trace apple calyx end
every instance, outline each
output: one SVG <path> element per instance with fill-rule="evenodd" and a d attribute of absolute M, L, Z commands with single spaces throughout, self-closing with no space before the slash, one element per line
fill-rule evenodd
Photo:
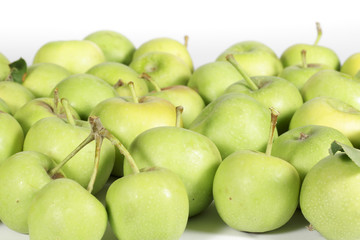
<path fill-rule="evenodd" d="M 301 132 L 299 137 L 298 140 L 302 140 L 301 141 L 306 139 L 310 136 L 306 134 L 302 132 Z"/>

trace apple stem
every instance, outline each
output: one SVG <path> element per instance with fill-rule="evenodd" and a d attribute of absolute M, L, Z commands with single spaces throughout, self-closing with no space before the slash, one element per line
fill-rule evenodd
<path fill-rule="evenodd" d="M 306 51 L 304 48 L 301 52 L 302 62 L 302 66 L 303 68 L 307 68 L 306 55 Z"/>
<path fill-rule="evenodd" d="M 181 119 L 182 115 L 184 109 L 183 106 L 177 106 L 176 109 L 176 122 L 175 126 L 177 127 L 181 127 L 181 121 L 182 123 Z"/>
<path fill-rule="evenodd" d="M 156 92 L 161 92 L 161 88 L 159 86 L 156 82 L 151 76 L 146 73 L 142 73 L 140 76 L 141 78 L 150 82 L 154 88 Z"/>
<path fill-rule="evenodd" d="M 317 33 L 317 37 L 315 43 L 314 42 L 315 47 L 317 45 L 319 41 L 322 36 L 322 30 L 319 22 L 316 22 Z"/>
<path fill-rule="evenodd" d="M 66 116 L 69 123 L 73 126 L 77 125 L 76 124 L 73 116 L 71 112 L 71 105 L 70 105 L 68 100 L 66 98 L 62 98 L 61 101 L 61 103 L 65 111 Z"/>
<path fill-rule="evenodd" d="M 270 108 L 271 112 L 271 120 L 270 133 L 266 150 L 266 155 L 270 156 L 271 154 L 273 142 L 275 130 L 276 128 L 277 120 L 279 113 L 275 108 L 272 107 Z"/>
<path fill-rule="evenodd" d="M 134 102 L 135 103 L 139 103 L 137 95 L 135 90 L 134 83 L 135 82 L 130 81 L 128 84 L 129 90 L 130 88 L 132 98 Z"/>
<path fill-rule="evenodd" d="M 300 135 L 299 140 L 304 140 L 308 138 L 310 136 L 306 134 L 301 132 Z"/>
<path fill-rule="evenodd" d="M 230 54 L 226 56 L 226 60 L 232 64 L 242 76 L 247 83 L 248 87 L 250 87 L 250 89 L 254 91 L 259 89 L 258 87 L 245 72 L 240 66 L 232 54 Z"/>
<path fill-rule="evenodd" d="M 190 36 L 186 35 L 184 37 L 184 45 L 187 49 L 188 45 L 189 37 Z"/>
<path fill-rule="evenodd" d="M 54 112 L 57 116 L 58 115 L 60 114 L 59 103 L 59 97 L 58 88 L 55 88 L 54 93 Z"/>
<path fill-rule="evenodd" d="M 116 89 L 124 85 L 124 83 L 120 78 L 113 86 L 114 89 Z"/>
<path fill-rule="evenodd" d="M 100 158 L 101 147 L 103 142 L 103 137 L 98 134 L 95 134 L 94 139 L 95 137 L 95 157 L 93 173 L 92 173 L 87 189 L 89 193 L 91 193 L 93 189 L 94 184 L 97 176 L 99 166 Z"/>

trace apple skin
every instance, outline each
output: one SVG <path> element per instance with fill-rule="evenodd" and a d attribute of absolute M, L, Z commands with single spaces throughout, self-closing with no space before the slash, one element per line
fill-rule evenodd
<path fill-rule="evenodd" d="M 298 206 L 298 200 L 300 188 L 300 178 L 295 168 L 290 164 L 284 160 L 261 153 L 247 150 L 241 150 L 233 153 L 223 160 L 218 169 L 215 175 L 213 189 L 214 200 L 217 211 L 224 222 L 231 227 L 239 231 L 252 232 L 267 232 L 279 228 L 289 221 Z"/>
<path fill-rule="evenodd" d="M 105 232 L 107 224 L 107 213 L 105 208 L 101 202 L 83 188 L 76 182 L 70 179 L 62 178 L 50 182 L 41 189 L 36 195 L 30 207 L 28 220 L 29 228 L 29 235 L 31 239 L 45 240 L 54 239 L 76 239 L 101 240 Z"/>
<path fill-rule="evenodd" d="M 24 105 L 31 100 L 35 98 L 35 97 L 31 92 L 31 91 L 26 88 L 22 85 L 16 82 L 8 81 L 0 81 L 0 98 L 3 99 L 9 108 L 12 115 L 14 115 L 18 109 Z"/>
<path fill-rule="evenodd" d="M 5 225 L 11 229 L 20 233 L 28 233 L 28 222 L 27 222 L 30 206 L 35 194 L 43 187 L 52 180 L 47 171 L 55 167 L 55 165 L 52 159 L 42 153 L 30 151 L 26 151 L 22 152 L 19 152 L 13 155 L 1 163 L 0 164 L 0 218 Z"/>
<path fill-rule="evenodd" d="M 345 60 L 341 67 L 341 72 L 344 73 L 348 74 L 354 77 L 359 72 L 360 68 L 360 53 L 354 53 Z"/>
<path fill-rule="evenodd" d="M 221 154 L 223 159 L 232 153 L 238 150 L 245 149 L 260 151 L 265 151 L 270 133 L 271 114 L 269 109 L 253 98 L 247 95 L 238 93 L 230 93 L 221 96 L 206 106 L 197 118 L 192 123 L 189 128 L 189 129 L 202 134 L 211 139 L 217 146 Z"/>
<path fill-rule="evenodd" d="M 93 42 L 97 44 L 103 52 L 105 56 L 106 61 L 123 63 L 128 64 L 130 63 L 135 50 L 135 46 L 133 44 L 128 38 L 121 34 L 117 32 L 108 30 L 101 30 L 92 33 L 85 37 L 85 39 Z"/>
<path fill-rule="evenodd" d="M 196 132 L 178 127 L 166 127 L 158 127 L 150 129 L 138 135 L 133 141 L 129 148 L 129 151 L 139 168 L 155 166 L 166 168 L 177 174 L 183 182 L 186 188 L 189 199 L 189 215 L 190 217 L 200 213 L 208 207 L 213 200 L 212 193 L 212 184 L 215 173 L 222 160 L 220 153 L 215 144 L 208 138 Z M 124 176 L 133 173 L 128 161 L 124 160 Z"/>
<path fill-rule="evenodd" d="M 355 240 L 360 238 L 360 223 L 358 220 L 360 217 L 360 207 L 359 205 L 360 191 L 359 181 L 360 177 L 360 169 L 345 153 L 339 153 L 329 156 L 323 159 L 312 168 L 306 176 L 303 182 L 300 195 L 300 205 L 302 212 L 305 217 L 316 230 L 327 239 L 332 240 L 344 239 L 349 240 Z"/>
<path fill-rule="evenodd" d="M 168 101 L 161 98 L 150 96 L 144 96 L 139 99 L 139 103 L 130 102 L 120 97 L 111 98 L 103 101 L 94 108 L 90 115 L 99 117 L 104 127 L 109 130 L 127 149 L 136 136 L 148 129 L 161 126 L 175 126 L 176 122 L 176 107 Z M 119 176 L 123 176 L 123 156 L 116 150 L 116 158 L 113 173 L 113 175 Z"/>
<path fill-rule="evenodd" d="M 245 80 L 242 80 L 231 85 L 226 89 L 225 93 L 242 93 L 250 96 L 254 98 L 268 108 L 272 107 L 280 112 L 277 123 L 277 129 L 280 135 L 288 130 L 290 121 L 293 115 L 298 108 L 303 105 L 303 100 L 301 95 L 299 91 L 293 84 L 286 80 L 282 78 L 273 76 L 259 76 L 257 77 L 252 77 L 251 80 L 260 88 L 257 90 L 251 90 Z"/>
<path fill-rule="evenodd" d="M 152 168 L 143 169 L 140 173 L 128 175 L 118 179 L 110 185 L 106 195 L 106 204 L 109 215 L 109 220 L 112 228 L 118 239 L 136 240 L 151 239 L 171 240 L 175 239 L 179 239 L 185 230 L 188 221 L 189 203 L 188 197 L 183 183 L 178 176 L 169 170 L 162 168 L 154 167 Z"/>
<path fill-rule="evenodd" d="M 304 103 L 294 114 L 290 122 L 289 130 L 296 128 L 307 125 L 319 125 L 331 127 L 336 129 L 343 133 L 351 142 L 355 147 L 360 147 L 360 111 L 349 105 L 337 99 L 328 97 L 316 97 Z"/>
<path fill-rule="evenodd" d="M 148 52 L 136 58 L 131 62 L 129 66 L 139 73 L 146 73 L 158 84 L 160 88 L 176 85 L 186 85 L 191 75 L 191 72 L 187 65 L 179 58 L 169 53 L 163 52 Z M 149 83 L 147 83 L 149 90 L 153 90 L 155 88 Z"/>
<path fill-rule="evenodd" d="M 72 74 L 67 70 L 59 65 L 51 63 L 38 63 L 40 64 L 35 64 L 29 67 L 23 79 L 23 86 L 30 90 L 36 98 L 42 97 L 46 97 L 50 96 L 55 86 L 62 80 L 70 76 Z"/>
<path fill-rule="evenodd" d="M 352 146 L 351 142 L 346 136 L 336 129 L 324 126 L 316 125 L 308 125 L 292 129 L 284 133 L 274 140 L 272 147 L 272 156 L 278 157 L 287 161 L 295 167 L 299 174 L 301 180 L 302 182 L 306 175 L 315 164 L 325 157 L 329 155 L 329 148 L 332 142 L 336 140 L 337 141 L 347 145 Z"/>
<path fill-rule="evenodd" d="M 4 81 L 9 75 L 10 73 L 10 69 L 9 65 L 10 63 L 8 59 L 1 53 L 0 54 L 0 81 Z"/>
<path fill-rule="evenodd" d="M 226 61 L 226 55 L 232 54 L 236 60 L 242 67 L 246 73 L 250 76 L 276 76 L 282 71 L 283 67 L 280 61 L 272 49 L 267 46 L 266 45 L 256 41 L 244 41 L 235 44 L 231 46 L 222 53 L 218 57 L 215 61 Z"/>
<path fill-rule="evenodd" d="M 73 74 L 84 73 L 93 66 L 105 61 L 105 57 L 101 49 L 93 42 L 86 40 L 69 40 L 67 41 L 55 41 L 49 42 L 40 47 L 36 53 L 34 57 L 33 64 L 40 63 L 54 63 L 59 65 L 63 67 Z"/>
<path fill-rule="evenodd" d="M 182 60 L 189 68 L 191 72 L 192 72 L 194 68 L 192 59 L 186 46 L 177 41 L 177 40 L 165 37 L 161 37 L 163 38 L 155 38 L 148 41 L 140 45 L 135 52 L 133 56 L 133 60 L 147 53 L 152 52 L 162 52 L 169 53 L 176 56 Z"/>
<path fill-rule="evenodd" d="M 58 83 L 55 88 L 58 89 L 59 98 L 66 98 L 79 115 L 82 120 L 87 120 L 91 111 L 97 104 L 106 99 L 118 96 L 118 95 L 114 88 L 110 86 L 107 82 L 93 75 L 84 73 L 85 74 L 78 74 L 72 75 Z"/>
<path fill-rule="evenodd" d="M 360 110 L 360 82 L 354 81 L 352 77 L 347 74 L 341 73 L 335 70 L 322 70 L 312 76 L 308 80 L 301 89 L 301 93 L 305 102 L 313 98 L 321 96 L 326 96 L 336 98 L 345 102 Z"/>
<path fill-rule="evenodd" d="M 8 106 L 4 100 L 0 98 L 0 111 L 8 113 L 10 113 L 10 110 Z"/>
<path fill-rule="evenodd" d="M 15 118 L 11 115 L 7 113 L 0 111 L 0 163 L 2 162 L 12 155 L 18 152 L 22 151 L 23 144 L 24 138 L 24 134 L 22 129 L 20 125 Z"/>
<path fill-rule="evenodd" d="M 57 117 L 47 117 L 36 122 L 29 130 L 24 141 L 24 150 L 31 151 L 37 151 L 45 154 L 52 158 L 58 164 L 66 157 L 82 142 L 87 138 L 91 131 L 89 123 L 84 121 L 78 120 L 76 121 L 76 125 L 71 125 L 64 120 Z M 62 170 L 68 178 L 75 180 L 85 188 L 87 187 L 93 172 L 95 153 L 95 142 L 93 141 L 81 150 L 68 162 L 62 167 Z M 93 191 L 94 194 L 100 190 L 106 183 L 111 173 L 114 164 L 115 154 L 115 150 L 112 144 L 108 140 L 104 140 L 102 146 L 98 171 Z"/>
<path fill-rule="evenodd" d="M 217 62 L 211 62 L 203 65 L 199 67 L 194 71 L 189 80 L 188 85 L 190 87 L 197 91 L 203 99 L 206 105 L 213 101 L 220 96 L 223 95 L 227 87 L 243 78 L 240 74 L 229 62 L 225 61 L 219 61 Z"/>
<path fill-rule="evenodd" d="M 113 86 L 120 80 L 125 84 L 116 88 L 115 88 L 119 96 L 131 96 L 131 91 L 128 85 L 128 83 L 132 81 L 134 84 L 135 91 L 138 96 L 142 96 L 148 93 L 148 88 L 147 84 L 144 79 L 140 78 L 138 73 L 134 70 L 128 66 L 120 63 L 112 62 L 105 62 L 100 64 L 96 65 L 87 71 L 87 73 L 98 77 L 104 80 Z"/>
<path fill-rule="evenodd" d="M 302 58 L 300 53 L 304 50 L 306 51 L 306 59 L 307 63 L 314 64 L 312 63 L 325 65 L 330 68 L 336 70 L 340 70 L 340 61 L 338 55 L 334 51 L 329 48 L 323 46 L 307 44 L 297 44 L 290 46 L 286 49 L 285 49 L 280 58 L 282 63 L 285 68 L 289 66 L 300 65 L 302 64 Z"/>

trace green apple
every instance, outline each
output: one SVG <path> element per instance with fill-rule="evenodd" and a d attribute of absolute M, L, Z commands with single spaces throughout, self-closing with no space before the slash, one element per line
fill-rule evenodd
<path fill-rule="evenodd" d="M 110 85 L 114 86 L 119 96 L 131 96 L 131 91 L 128 85 L 129 81 L 134 83 L 135 91 L 137 95 L 142 96 L 148 93 L 148 87 L 146 82 L 141 78 L 140 78 L 138 73 L 133 69 L 126 65 L 120 63 L 112 62 L 105 62 L 100 64 L 96 65 L 87 71 L 87 73 L 98 77 L 104 80 L 110 84 Z M 120 80 L 120 84 L 118 84 Z"/>
<path fill-rule="evenodd" d="M 85 120 L 88 118 L 90 113 L 95 106 L 102 101 L 106 99 L 118 96 L 118 95 L 114 88 L 110 86 L 107 82 L 97 77 L 90 74 L 82 73 L 84 74 L 78 74 L 72 75 L 58 83 L 55 87 L 58 91 L 60 98 L 66 98 L 82 119 Z"/>
<path fill-rule="evenodd" d="M 31 100 L 35 98 L 31 91 L 26 88 L 22 85 L 16 82 L 10 81 L 1 81 L 0 84 L 0 98 L 3 99 L 9 108 L 12 115 L 14 115 L 18 109 L 24 105 Z"/>
<path fill-rule="evenodd" d="M 145 53 L 138 57 L 133 60 L 129 66 L 139 73 L 146 73 L 152 77 L 156 81 L 158 85 L 162 88 L 174 85 L 186 85 L 191 75 L 191 72 L 187 65 L 179 58 L 171 53 L 159 52 L 151 52 Z M 149 89 L 153 91 L 153 86 L 150 84 L 148 84 Z"/>
<path fill-rule="evenodd" d="M 53 239 L 76 239 L 101 240 L 104 234 L 107 224 L 107 213 L 105 208 L 100 201 L 84 189 L 76 182 L 70 179 L 62 178 L 50 182 L 43 187 L 36 195 L 30 207 L 28 221 L 30 239 L 46 240 Z"/>
<path fill-rule="evenodd" d="M 285 68 L 280 72 L 279 77 L 283 78 L 291 82 L 300 90 L 307 80 L 313 75 L 318 72 L 322 70 L 328 69 L 328 67 L 324 65 L 318 64 L 312 63 L 314 64 L 307 64 L 306 59 L 306 52 L 307 51 L 303 50 L 301 51 L 302 57 L 302 63 L 301 65 L 297 65 L 289 66 Z"/>
<path fill-rule="evenodd" d="M 341 67 L 341 72 L 348 74 L 354 77 L 359 72 L 360 68 L 360 53 L 354 53 L 345 60 Z"/>
<path fill-rule="evenodd" d="M 318 32 L 317 38 L 314 44 L 297 44 L 290 46 L 286 49 L 285 49 L 280 58 L 281 61 L 284 67 L 292 66 L 294 65 L 298 65 L 302 63 L 301 50 L 305 50 L 307 54 L 307 62 L 311 64 L 320 64 L 325 65 L 331 69 L 338 70 L 340 69 L 340 61 L 338 55 L 330 48 L 318 45 L 318 43 L 322 35 L 322 31 L 319 23 L 316 23 L 317 27 L 317 34 Z"/>
<path fill-rule="evenodd" d="M 143 55 L 150 52 L 162 52 L 169 53 L 176 56 L 182 60 L 189 68 L 191 72 L 192 72 L 194 68 L 192 59 L 189 52 L 187 48 L 187 38 L 185 35 L 185 44 L 183 44 L 178 41 L 174 39 L 164 37 L 160 38 L 155 38 L 148 41 L 140 45 L 135 52 L 133 56 L 133 60 L 134 60 Z"/>
<path fill-rule="evenodd" d="M 226 56 L 232 54 L 236 60 L 242 67 L 246 73 L 250 76 L 277 76 L 281 72 L 283 68 L 281 63 L 279 59 L 276 55 L 273 50 L 264 44 L 256 41 L 244 41 L 235 44 L 231 46 L 218 56 L 217 61 L 226 61 Z"/>
<path fill-rule="evenodd" d="M 292 129 L 279 136 L 278 138 L 274 140 L 272 148 L 272 155 L 285 160 L 292 164 L 298 172 L 302 181 L 306 175 L 315 164 L 325 157 L 329 155 L 329 147 L 333 141 L 337 141 L 352 146 L 350 140 L 342 133 L 334 128 L 317 125 L 307 125 Z"/>
<path fill-rule="evenodd" d="M 323 159 L 312 168 L 306 176 L 303 182 L 300 195 L 300 206 L 303 214 L 310 223 L 312 228 L 319 232 L 325 238 L 331 240 L 345 239 L 348 240 L 356 240 L 360 238 L 360 223 L 358 220 L 360 216 L 360 209 L 359 205 L 360 193 L 360 188 L 359 184 L 360 174 L 359 150 L 348 147 L 354 155 L 347 155 L 347 153 L 333 153 L 329 156 Z"/>
<path fill-rule="evenodd" d="M 221 96 L 206 106 L 196 119 L 192 123 L 189 127 L 189 129 L 200 133 L 211 139 L 217 146 L 221 154 L 223 159 L 232 153 L 238 150 L 245 149 L 260 151 L 265 151 L 268 139 L 270 126 L 270 110 L 253 98 L 247 95 L 239 93 L 229 93 Z"/>
<path fill-rule="evenodd" d="M 144 169 L 138 173 L 131 174 L 118 179 L 110 185 L 106 195 L 106 204 L 109 215 L 109 220 L 112 228 L 118 239 L 136 240 L 153 239 L 170 240 L 179 239 L 185 230 L 188 221 L 189 203 L 188 197 L 183 183 L 177 175 L 169 170 L 163 168 L 153 167 Z"/>
<path fill-rule="evenodd" d="M 319 125 L 331 127 L 336 129 L 343 133 L 351 142 L 355 147 L 360 147 L 360 111 L 349 105 L 337 99 L 329 97 L 318 97 L 310 100 L 304 103 L 294 114 L 291 120 L 290 124 L 289 129 L 292 129 L 307 125 Z"/>
<path fill-rule="evenodd" d="M 351 105 L 359 110 L 360 110 L 360 82 L 354 80 L 350 75 L 333 70 L 322 70 L 312 76 L 308 80 L 301 89 L 301 93 L 305 102 L 313 98 L 321 96 L 326 96 L 336 98 Z"/>
<path fill-rule="evenodd" d="M 224 159 L 220 165 L 214 177 L 213 190 L 214 200 L 216 209 L 223 221 L 228 225 L 236 230 L 248 232 L 267 232 L 279 228 L 289 221 L 293 215 L 298 205 L 298 201 L 300 185 L 300 178 L 295 168 L 289 163 L 282 159 L 258 152 L 247 150 L 241 150 L 233 153 Z"/>
<path fill-rule="evenodd" d="M 105 61 L 105 57 L 102 51 L 94 42 L 87 40 L 68 40 L 66 41 L 55 41 L 49 42 L 40 47 L 37 51 L 34 57 L 33 64 L 40 63 L 54 63 L 59 65 L 65 68 L 73 74 L 84 73 L 93 66 Z"/>
<path fill-rule="evenodd" d="M 48 117 L 57 117 L 67 119 L 65 107 L 61 104 L 57 104 L 54 100 L 54 98 L 47 98 L 36 98 L 31 100 L 19 109 L 17 111 L 14 116 L 21 126 L 23 130 L 25 135 L 33 124 L 39 120 Z M 79 114 L 71 107 L 68 109 L 72 115 L 76 119 L 80 119 Z"/>
<path fill-rule="evenodd" d="M 10 113 L 10 109 L 7 104 L 4 100 L 0 98 L 0 111 L 8 113 Z"/>
<path fill-rule="evenodd" d="M 55 86 L 62 80 L 70 76 L 72 74 L 63 67 L 59 65 L 51 63 L 38 63 L 40 64 L 35 64 L 29 67 L 23 79 L 23 85 L 33 93 L 35 97 L 46 97 L 50 96 Z"/>
<path fill-rule="evenodd" d="M 1 53 L 0 54 L 0 81 L 4 81 L 8 77 L 10 73 L 10 69 L 9 65 L 10 63 L 8 59 Z"/>
<path fill-rule="evenodd" d="M 122 34 L 115 31 L 105 30 L 101 30 L 92 33 L 85 37 L 85 41 L 86 39 L 95 43 L 100 47 L 103 52 L 105 56 L 106 61 L 113 62 L 117 62 L 126 64 L 126 65 L 130 63 L 133 55 L 135 51 L 135 47 L 131 41 L 126 37 Z"/>
<path fill-rule="evenodd" d="M 250 78 L 233 56 L 233 55 L 226 56 L 230 63 L 237 69 L 244 79 L 231 85 L 226 89 L 225 93 L 242 93 L 251 96 L 268 108 L 272 107 L 281 113 L 279 114 L 277 128 L 279 133 L 282 133 L 288 130 L 289 123 L 294 113 L 303 103 L 302 97 L 298 89 L 290 82 L 282 78 L 274 76 L 259 76 Z"/>
<path fill-rule="evenodd" d="M 59 164 L 88 137 L 91 132 L 89 122 L 78 120 L 73 122 L 69 122 L 63 119 L 56 117 L 48 117 L 40 120 L 33 124 L 26 135 L 24 142 L 24 150 L 29 151 L 37 151 L 45 154 L 52 158 L 58 164 Z M 67 177 L 76 181 L 86 188 L 89 184 L 94 169 L 95 143 L 92 142 L 79 151 L 75 156 L 61 168 Z M 104 141 L 103 145 L 101 149 L 101 153 L 96 180 L 93 191 L 95 193 L 99 191 L 106 183 L 112 171 L 115 157 L 115 150 L 109 141 Z"/>
<path fill-rule="evenodd" d="M 103 125 L 107 129 L 117 138 L 123 143 L 125 147 L 129 147 L 131 143 L 135 138 L 138 135 L 148 129 L 161 126 L 175 126 L 176 122 L 176 110 L 175 106 L 165 99 L 149 96 L 145 96 L 138 100 L 128 101 L 123 98 L 117 97 L 108 99 L 101 102 L 94 108 L 90 115 L 99 117 Z M 123 157 L 117 153 L 113 174 L 121 177 L 123 173 Z"/>
<path fill-rule="evenodd" d="M 35 194 L 43 187 L 52 180 L 47 171 L 54 167 L 55 165 L 52 159 L 42 153 L 30 151 L 25 151 L 23 152 L 18 152 L 7 159 L 0 164 L 0 218 L 6 226 L 15 231 L 22 233 L 28 233 L 28 222 L 27 222 L 30 206 Z"/>
<path fill-rule="evenodd" d="M 194 71 L 189 80 L 188 85 L 190 87 L 197 91 L 203 99 L 206 104 L 208 104 L 213 101 L 224 93 L 227 87 L 236 82 L 241 80 L 242 78 L 241 74 L 228 62 L 222 61 L 218 61 L 216 62 L 211 62 L 203 65 L 199 67 Z"/>
<path fill-rule="evenodd" d="M 24 138 L 24 134 L 22 129 L 20 125 L 16 119 L 11 115 L 7 113 L 0 111 L 0 163 L 12 155 L 18 152 L 22 151 L 23 144 Z"/>
<path fill-rule="evenodd" d="M 212 183 L 216 170 L 221 162 L 221 156 L 215 144 L 208 138 L 203 135 L 193 131 L 178 127 L 164 126 L 166 127 L 158 127 L 147 130 L 140 134 L 134 139 L 129 148 L 129 152 L 134 159 L 138 167 L 141 168 L 156 166 L 165 168 L 170 170 L 178 175 L 185 185 L 189 199 L 189 216 L 193 216 L 205 210 L 213 200 L 212 195 Z M 128 162 L 124 160 L 124 176 L 128 175 L 133 172 Z"/>

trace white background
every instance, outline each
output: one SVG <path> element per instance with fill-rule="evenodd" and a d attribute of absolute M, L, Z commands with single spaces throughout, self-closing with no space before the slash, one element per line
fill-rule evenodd
<path fill-rule="evenodd" d="M 319 44 L 331 48 L 339 55 L 341 62 L 355 52 L 360 52 L 360 18 L 357 1 L 320 1 L 312 0 L 290 1 L 283 0 L 213 1 L 198 1 L 194 0 L 168 1 L 152 0 L 148 1 L 126 0 L 111 1 L 107 0 L 97 1 L 85 0 L 41 1 L 20 1 L 2 0 L 0 4 L 0 50 L 11 62 L 23 56 L 30 66 L 35 52 L 46 42 L 58 40 L 83 39 L 87 35 L 98 30 L 112 30 L 120 32 L 129 38 L 136 47 L 148 40 L 159 37 L 170 37 L 183 42 L 184 35 L 189 35 L 190 39 L 188 48 L 195 64 L 195 68 L 212 61 L 225 49 L 236 42 L 247 40 L 255 40 L 263 42 L 273 49 L 279 56 L 289 46 L 296 43 L 314 43 L 316 36 L 315 22 L 320 22 L 323 30 L 323 36 Z M 240 233 L 230 229 L 221 222 L 213 208 L 203 215 L 192 219 L 187 230 L 182 239 L 311 239 L 322 239 L 316 232 L 309 233 L 305 228 L 306 222 L 301 216 L 295 217 L 286 227 L 274 233 L 256 235 Z M 0 239 L 9 240 L 28 239 L 27 237 L 13 233 L 0 224 Z"/>

